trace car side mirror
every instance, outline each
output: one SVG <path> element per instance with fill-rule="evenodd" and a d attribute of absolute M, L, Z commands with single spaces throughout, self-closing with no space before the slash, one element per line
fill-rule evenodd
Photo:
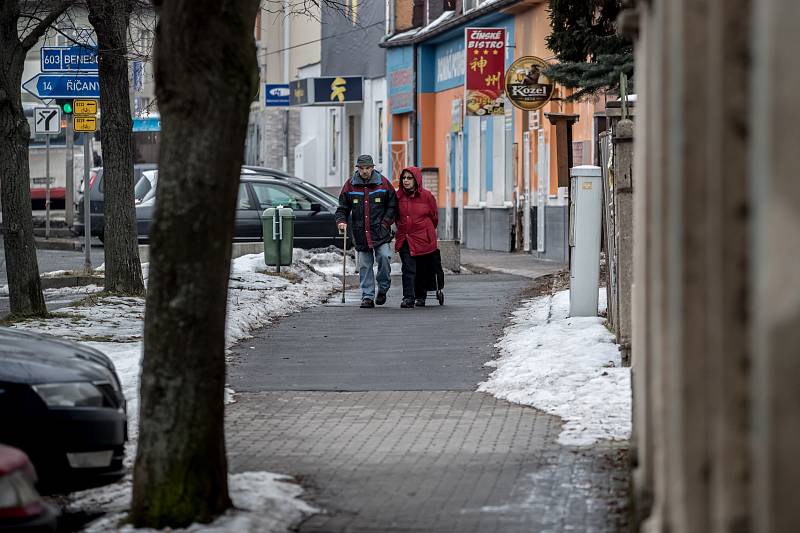
<path fill-rule="evenodd" d="M 314 212 L 320 212 L 322 209 L 322 204 L 318 203 L 311 203 L 310 208 L 311 211 Z"/>

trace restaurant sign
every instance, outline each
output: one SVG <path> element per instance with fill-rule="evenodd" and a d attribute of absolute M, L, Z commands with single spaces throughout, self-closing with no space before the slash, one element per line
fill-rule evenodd
<path fill-rule="evenodd" d="M 505 68 L 506 28 L 465 28 L 465 65 L 466 69 L 465 84 L 465 114 L 474 116 L 497 115 L 504 116 L 504 85 L 503 81 Z"/>

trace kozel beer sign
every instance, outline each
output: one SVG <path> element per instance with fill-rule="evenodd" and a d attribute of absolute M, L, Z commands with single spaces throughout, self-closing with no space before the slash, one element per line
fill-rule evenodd
<path fill-rule="evenodd" d="M 506 93 L 512 104 L 516 107 L 523 110 L 535 110 L 541 108 L 552 98 L 554 85 L 542 72 L 548 65 L 544 60 L 533 56 L 525 56 L 516 60 L 509 68 L 505 76 L 505 87 Z"/>
<path fill-rule="evenodd" d="M 466 63 L 465 98 L 465 114 L 474 116 L 495 115 L 504 115 L 503 77 L 505 69 L 505 50 L 506 32 L 505 28 L 465 28 L 465 59 Z"/>

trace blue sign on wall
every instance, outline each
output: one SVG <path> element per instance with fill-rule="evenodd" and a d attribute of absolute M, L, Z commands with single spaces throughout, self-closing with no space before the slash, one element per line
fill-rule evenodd
<path fill-rule="evenodd" d="M 413 68 L 413 49 L 410 45 L 405 47 L 390 48 L 387 53 L 387 70 L 388 92 L 390 104 L 390 112 L 393 114 L 405 113 L 413 111 L 413 96 L 414 82 L 415 78 Z"/>
<path fill-rule="evenodd" d="M 40 51 L 40 67 L 42 72 L 54 72 L 77 71 L 96 72 L 98 69 L 98 59 L 97 50 L 93 48 L 77 45 L 67 47 L 42 47 Z"/>
<path fill-rule="evenodd" d="M 28 80 L 21 87 L 40 99 L 67 98 L 99 98 L 99 79 L 97 75 L 65 74 L 39 74 Z"/>
<path fill-rule="evenodd" d="M 264 88 L 265 100 L 265 105 L 269 107 L 272 106 L 290 106 L 290 89 L 288 84 L 265 84 Z"/>

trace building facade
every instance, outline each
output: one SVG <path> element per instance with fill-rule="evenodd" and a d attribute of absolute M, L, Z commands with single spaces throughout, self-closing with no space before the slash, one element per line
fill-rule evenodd
<path fill-rule="evenodd" d="M 320 68 L 320 36 L 321 32 L 319 7 L 311 5 L 307 6 L 308 11 L 296 12 L 297 5 L 290 2 L 277 3 L 261 6 L 256 19 L 255 36 L 261 83 L 258 96 L 251 105 L 244 159 L 247 164 L 269 167 L 303 175 L 305 168 L 295 169 L 295 150 L 303 142 L 302 123 L 308 120 L 299 109 L 288 108 L 288 103 L 274 100 L 272 96 L 285 89 L 288 83 Z"/>
<path fill-rule="evenodd" d="M 545 0 L 479 2 L 454 2 L 432 0 L 414 3 L 410 10 L 407 2 L 395 2 L 392 11 L 394 32 L 381 45 L 387 48 L 387 72 L 390 118 L 387 133 L 392 162 L 389 174 L 393 179 L 401 167 L 411 164 L 422 167 L 426 186 L 435 193 L 442 211 L 440 237 L 460 240 L 465 247 L 505 251 L 522 250 L 561 262 L 567 262 L 567 199 L 568 178 L 560 169 L 594 162 L 593 135 L 596 102 L 569 103 L 563 91 L 538 111 L 522 111 L 506 103 L 504 116 L 466 116 L 464 105 L 466 67 L 465 36 L 466 28 L 501 28 L 505 30 L 506 69 L 519 57 L 531 55 L 547 60 L 553 57 L 544 44 L 549 28 Z M 559 151 L 558 136 L 567 144 L 567 150 Z"/>

